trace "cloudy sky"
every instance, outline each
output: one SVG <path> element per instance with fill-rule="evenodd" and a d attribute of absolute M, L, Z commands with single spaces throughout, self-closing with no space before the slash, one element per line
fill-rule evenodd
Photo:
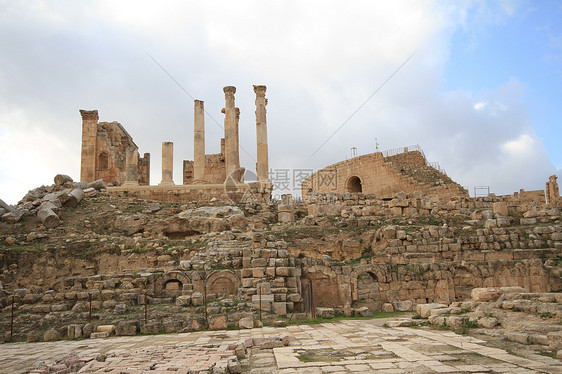
<path fill-rule="evenodd" d="M 506 194 L 522 189 L 543 189 L 548 176 L 562 170 L 562 7 L 558 1 L 442 1 L 236 1 L 0 1 L 0 198 L 13 205 L 31 188 L 52 183 L 54 174 L 65 173 L 79 180 L 81 128 L 79 109 L 98 109 L 101 121 L 117 121 L 124 125 L 141 150 L 152 154 L 151 183 L 161 182 L 161 141 L 174 141 L 174 181 L 181 184 L 181 159 L 193 159 L 193 98 L 205 101 L 207 153 L 218 153 L 222 129 L 223 85 L 237 86 L 236 104 L 240 109 L 241 165 L 254 169 L 256 152 L 253 84 L 267 84 L 270 165 L 279 181 L 299 170 L 320 168 L 350 157 L 350 147 L 356 147 L 359 155 L 375 152 L 377 138 L 380 150 L 419 144 L 430 161 L 438 161 L 452 178 L 472 191 L 475 186 L 490 186 L 491 193 Z"/>

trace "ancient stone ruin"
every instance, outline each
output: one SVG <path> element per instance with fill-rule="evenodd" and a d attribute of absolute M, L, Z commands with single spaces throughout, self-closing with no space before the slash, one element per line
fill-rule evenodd
<path fill-rule="evenodd" d="M 456 330 L 480 327 L 481 335 L 534 345 L 533 349 L 555 355 L 561 349 L 562 319 L 562 204 L 555 176 L 551 176 L 545 191 L 520 191 L 511 195 L 474 198 L 442 172 L 428 165 L 420 148 L 364 155 L 326 167 L 311 175 L 302 185 L 303 201 L 286 194 L 281 201 L 270 200 L 272 185 L 268 178 L 268 164 L 265 86 L 256 86 L 257 182 L 244 183 L 245 169 L 239 166 L 238 112 L 234 102 L 235 87 L 225 87 L 225 136 L 220 154 L 206 155 L 204 137 L 204 103 L 196 99 L 194 122 L 194 161 L 184 161 L 183 185 L 176 185 L 172 178 L 173 143 L 162 144 L 162 181 L 157 185 L 149 185 L 149 154 L 139 159 L 137 146 L 119 123 L 98 122 L 97 111 L 82 111 L 83 125 L 81 183 L 63 174 L 55 176 L 54 184 L 29 191 L 15 207 L 0 202 L 0 333 L 0 340 L 25 339 L 29 341 L 92 338 L 142 333 L 183 332 L 208 329 L 251 328 L 265 324 L 280 325 L 304 318 L 328 318 L 338 315 L 370 316 L 378 312 L 411 311 L 410 318 L 395 321 L 394 325 L 431 324 Z M 523 321 L 514 324 L 513 312 Z"/>
<path fill-rule="evenodd" d="M 144 158 L 139 158 L 137 147 L 129 135 L 119 123 L 98 123 L 97 111 L 81 111 L 83 119 L 81 170 L 81 181 L 88 182 L 99 179 L 111 184 L 108 188 L 108 193 L 123 196 L 137 196 L 141 198 L 165 201 L 208 201 L 214 198 L 229 199 L 235 201 L 254 199 L 268 200 L 273 186 L 269 179 L 266 107 L 267 103 L 265 96 L 266 86 L 258 85 L 253 87 L 256 95 L 256 123 L 257 145 L 256 181 L 244 183 L 246 169 L 240 166 L 239 147 L 239 108 L 235 107 L 235 87 L 231 86 L 224 87 L 225 105 L 223 109 L 225 134 L 221 141 L 221 153 L 206 155 L 205 148 L 204 102 L 198 99 L 194 103 L 194 160 L 183 160 L 183 185 L 176 185 L 173 180 L 173 142 L 162 142 L 162 180 L 157 186 L 149 186 L 150 154 L 145 154 Z"/>

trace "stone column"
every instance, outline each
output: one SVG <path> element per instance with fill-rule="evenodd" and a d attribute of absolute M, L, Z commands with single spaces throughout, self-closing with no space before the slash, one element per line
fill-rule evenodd
<path fill-rule="evenodd" d="M 139 159 L 138 151 L 136 147 L 132 147 L 126 151 L 126 168 L 125 181 L 123 185 L 129 186 L 134 185 L 138 185 L 138 157 Z"/>
<path fill-rule="evenodd" d="M 224 122 L 225 136 L 225 159 L 226 177 L 232 176 L 234 181 L 239 181 L 238 174 L 239 164 L 238 151 L 237 147 L 238 143 L 236 127 L 236 117 L 234 92 L 236 92 L 236 88 L 232 86 L 227 86 L 223 88 L 225 95 L 225 106 L 224 110 L 225 118 Z"/>
<path fill-rule="evenodd" d="M 162 180 L 160 185 L 174 185 L 173 178 L 173 142 L 162 142 Z"/>
<path fill-rule="evenodd" d="M 82 133 L 81 156 L 81 160 L 80 181 L 85 182 L 93 182 L 96 178 L 96 161 L 97 157 L 96 152 L 97 127 L 98 119 L 99 119 L 97 110 L 88 111 L 84 110 L 79 110 L 82 118 Z"/>
<path fill-rule="evenodd" d="M 205 140 L 204 117 L 204 102 L 199 100 L 195 100 L 194 105 L 194 162 L 193 183 L 203 183 L 205 180 Z"/>
<path fill-rule="evenodd" d="M 239 162 L 240 158 L 239 153 L 239 128 L 240 110 L 237 106 L 235 109 L 236 122 L 235 123 L 236 136 L 235 134 L 236 146 L 235 145 L 236 153 L 236 158 L 238 161 L 238 166 L 239 172 L 237 181 L 243 183 L 243 172 Z"/>
<path fill-rule="evenodd" d="M 266 86 L 262 85 L 253 85 L 256 96 L 255 104 L 256 106 L 256 123 L 257 145 L 257 157 L 256 172 L 258 181 L 269 181 L 268 172 L 268 151 L 267 132 L 266 111 L 267 99 L 265 98 Z"/>

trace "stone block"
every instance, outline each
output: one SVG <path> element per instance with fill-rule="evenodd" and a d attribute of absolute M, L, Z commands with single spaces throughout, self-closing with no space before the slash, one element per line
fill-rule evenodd
<path fill-rule="evenodd" d="M 238 323 L 238 327 L 241 329 L 250 329 L 254 327 L 254 321 L 252 316 L 247 316 L 249 317 L 244 317 L 239 320 Z"/>
<path fill-rule="evenodd" d="M 277 315 L 283 316 L 287 314 L 287 309 L 286 302 L 274 302 L 272 303 L 273 313 Z"/>
<path fill-rule="evenodd" d="M 279 276 L 283 277 L 287 277 L 292 275 L 291 272 L 292 268 L 286 267 L 277 267 L 276 270 L 276 275 Z"/>
<path fill-rule="evenodd" d="M 39 331 L 35 330 L 31 330 L 27 335 L 26 339 L 27 343 L 38 342 L 42 341 L 43 337 L 43 333 Z"/>
<path fill-rule="evenodd" d="M 529 338 L 529 334 L 513 331 L 506 331 L 505 336 L 507 340 L 515 342 L 522 344 L 530 344 Z"/>
<path fill-rule="evenodd" d="M 393 308 L 399 311 L 409 311 L 413 310 L 414 302 L 411 300 L 404 300 L 402 301 L 396 301 L 392 303 Z"/>
<path fill-rule="evenodd" d="M 83 333 L 83 326 L 79 324 L 72 324 L 68 326 L 67 327 L 67 337 L 70 339 L 77 339 L 82 337 Z"/>
<path fill-rule="evenodd" d="M 390 303 L 384 303 L 382 307 L 382 311 L 385 313 L 390 313 L 394 312 L 394 308 L 392 304 Z"/>
<path fill-rule="evenodd" d="M 500 323 L 497 318 L 484 316 L 485 317 L 480 317 L 477 322 L 479 327 L 490 329 L 495 327 L 499 325 Z"/>
<path fill-rule="evenodd" d="M 466 326 L 467 322 L 468 322 L 468 318 L 463 316 L 448 316 L 445 321 L 446 325 L 452 329 L 452 330 L 456 330 Z"/>
<path fill-rule="evenodd" d="M 183 328 L 183 324 L 182 321 L 169 321 L 171 322 L 166 322 L 162 324 L 162 329 L 163 327 L 164 332 L 170 333 L 174 333 L 178 332 Z"/>
<path fill-rule="evenodd" d="M 131 321 L 120 321 L 116 327 L 116 335 L 123 336 L 132 336 L 136 335 L 139 330 L 140 325 L 139 321 L 133 321 L 135 320 Z"/>
<path fill-rule="evenodd" d="M 498 299 L 501 294 L 501 290 L 496 287 L 492 287 L 488 288 L 474 288 L 471 292 L 471 297 L 473 301 L 478 302 L 485 302 L 494 301 Z"/>
<path fill-rule="evenodd" d="M 434 309 L 446 308 L 448 306 L 444 304 L 434 303 L 430 303 L 428 304 L 418 304 L 416 307 L 416 312 L 423 318 L 427 318 L 431 315 L 431 311 Z"/>
<path fill-rule="evenodd" d="M 96 327 L 91 323 L 87 323 L 82 329 L 82 336 L 85 338 L 89 338 L 92 332 L 93 333 L 95 331 Z"/>
<path fill-rule="evenodd" d="M 209 316 L 209 329 L 212 330 L 226 330 L 228 327 L 228 319 L 227 315 L 223 314 L 217 314 Z"/>
<path fill-rule="evenodd" d="M 252 270 L 252 276 L 255 278 L 263 278 L 265 274 L 264 268 L 255 268 L 253 269 Z"/>
<path fill-rule="evenodd" d="M 333 308 L 316 307 L 316 313 L 317 317 L 324 318 L 334 318 L 335 316 L 335 312 Z"/>
<path fill-rule="evenodd" d="M 387 321 L 386 324 L 389 327 L 407 327 L 412 325 L 412 319 L 408 318 L 399 318 L 401 319 L 391 320 Z"/>
<path fill-rule="evenodd" d="M 559 331 L 555 332 L 549 332 L 547 335 L 548 344 L 550 349 L 555 350 L 562 350 L 562 331 Z"/>
<path fill-rule="evenodd" d="M 191 328 L 196 331 L 201 331 L 206 329 L 207 327 L 207 321 L 203 318 L 193 318 L 190 322 Z"/>
<path fill-rule="evenodd" d="M 114 334 L 116 329 L 115 325 L 100 325 L 98 326 L 97 326 L 95 331 L 98 332 L 108 332 L 108 334 Z"/>
<path fill-rule="evenodd" d="M 140 330 L 142 334 L 155 334 L 159 333 L 161 328 L 160 323 L 156 322 L 151 322 L 153 323 L 148 323 L 142 326 Z"/>
<path fill-rule="evenodd" d="M 189 306 L 191 303 L 191 296 L 185 295 L 181 295 L 183 296 L 178 296 L 176 299 L 176 305 L 181 306 Z"/>
<path fill-rule="evenodd" d="M 110 334 L 106 331 L 102 332 L 94 332 L 90 335 L 90 339 L 107 338 L 108 338 Z"/>

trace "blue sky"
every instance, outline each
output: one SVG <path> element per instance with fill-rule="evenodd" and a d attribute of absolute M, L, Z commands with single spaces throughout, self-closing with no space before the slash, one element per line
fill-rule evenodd
<path fill-rule="evenodd" d="M 552 161 L 558 168 L 562 168 L 562 105 L 561 101 L 562 95 L 562 3 L 558 1 L 539 1 L 530 3 L 523 2 L 512 15 L 501 14 L 500 5 L 492 3 L 495 13 L 487 17 L 498 17 L 492 21 L 479 19 L 477 15 L 466 28 L 458 28 L 453 35 L 449 58 L 445 66 L 443 79 L 445 90 L 461 90 L 472 92 L 475 97 L 483 98 L 498 87 L 511 79 L 517 79 L 525 89 L 524 103 L 536 134 L 542 141 Z"/>
<path fill-rule="evenodd" d="M 193 100 L 152 60 L 151 55 L 193 98 L 205 101 L 207 154 L 219 152 L 225 85 L 237 86 L 236 103 L 240 110 L 241 165 L 253 170 L 256 160 L 253 84 L 266 84 L 270 168 L 278 171 L 315 170 L 350 157 L 350 147 L 356 147 L 359 155 L 375 152 L 375 137 L 381 150 L 420 144 L 430 161 L 437 161 L 455 181 L 470 189 L 484 185 L 497 194 L 510 194 L 521 189 L 543 189 L 550 175 L 562 173 L 560 96 L 562 91 L 562 11 L 559 1 L 432 1 L 404 0 L 388 2 L 356 1 L 352 5 L 339 1 L 253 0 L 192 2 L 169 0 L 165 2 L 123 0 L 117 1 L 32 0 L 21 2 L 0 1 L 0 198 L 13 205 L 30 189 L 52 183 L 54 175 L 61 172 L 79 180 L 81 121 L 78 109 L 98 110 L 101 121 L 119 121 L 133 137 L 141 153 L 151 152 L 151 182 L 156 185 L 161 179 L 161 142 L 174 141 L 174 180 L 181 184 L 182 160 L 193 159 Z M 409 62 L 332 137 L 326 141 L 412 53 Z M 276 193 L 300 193 L 297 188 Z"/>

